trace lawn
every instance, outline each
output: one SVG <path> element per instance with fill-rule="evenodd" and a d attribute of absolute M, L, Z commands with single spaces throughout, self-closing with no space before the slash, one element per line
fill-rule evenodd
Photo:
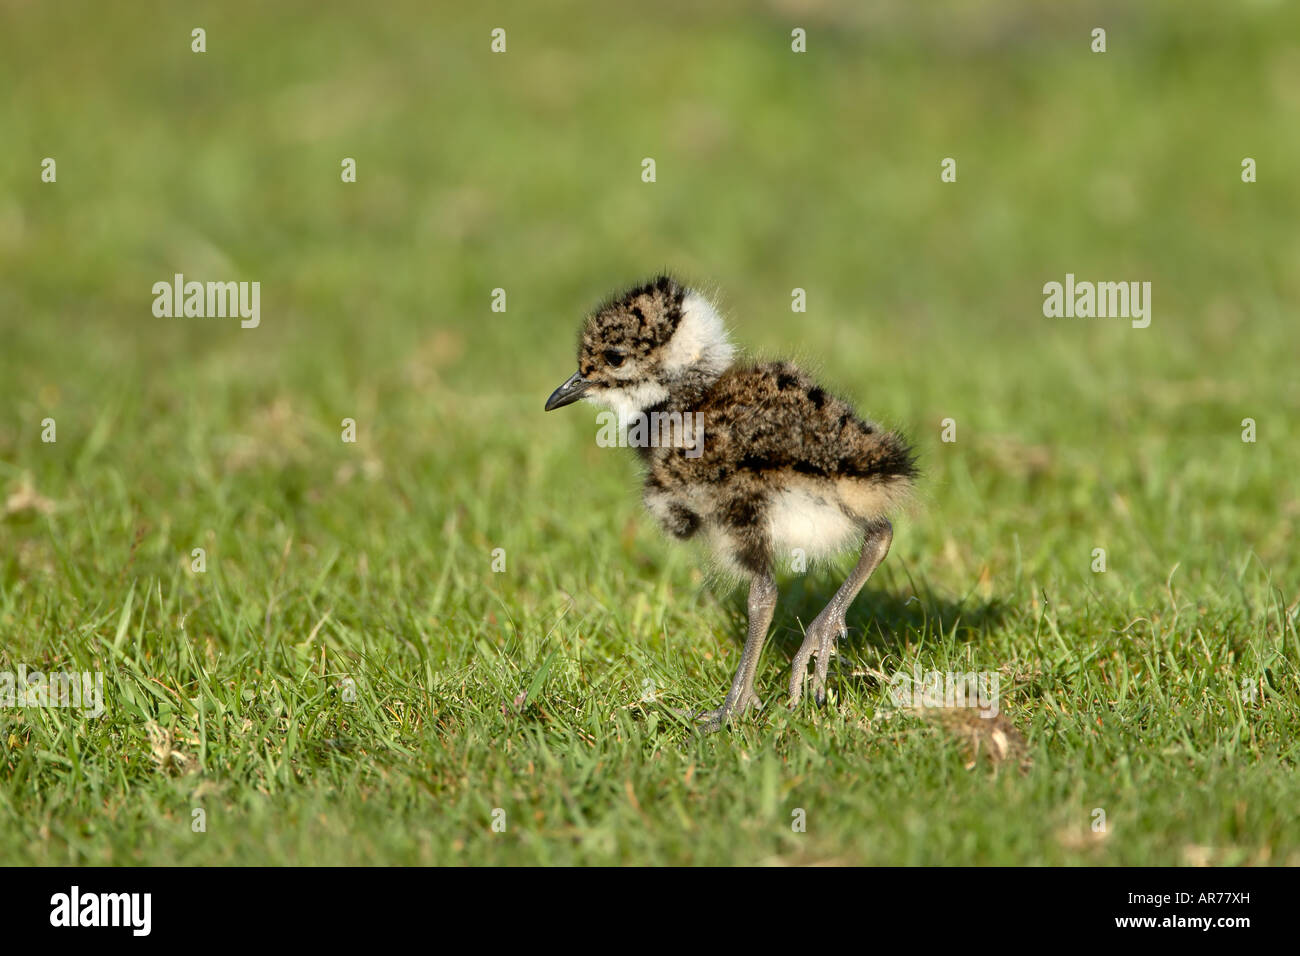
<path fill-rule="evenodd" d="M 803 3 L 610 5 L 282 3 L 3 3 L 0 13 L 0 671 L 102 673 L 104 711 L 0 705 L 0 864 L 1300 864 L 1300 545 L 1300 335 L 1300 51 L 1300 8 L 1284 4 Z M 710 291 L 750 355 L 795 357 L 868 415 L 911 436 L 925 474 L 916 506 L 897 523 L 893 551 L 852 609 L 825 708 L 783 706 L 791 655 L 851 562 L 781 575 L 781 601 L 756 685 L 767 706 L 726 732 L 702 736 L 682 713 L 720 703 L 741 650 L 746 606 L 696 547 L 667 540 L 641 508 L 636 455 L 597 446 L 595 412 L 586 404 L 544 415 L 545 396 L 572 372 L 579 321 L 608 292 L 664 268 Z M 897 709 L 889 680 L 898 671 L 998 674 L 1001 733 L 942 708 Z M 1045 317 L 1043 286 L 1081 280 L 1151 282 L 1151 320 Z M 260 320 L 155 316 L 152 286 L 186 279 L 260 282 Z"/>

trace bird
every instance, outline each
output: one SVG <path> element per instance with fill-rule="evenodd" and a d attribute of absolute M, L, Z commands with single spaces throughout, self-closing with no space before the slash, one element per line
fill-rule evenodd
<path fill-rule="evenodd" d="M 644 466 L 643 503 L 669 536 L 679 539 L 703 538 L 722 572 L 748 582 L 747 631 L 738 666 L 722 705 L 695 715 L 702 730 L 717 730 L 763 704 L 754 687 L 761 653 L 777 606 L 776 570 L 786 555 L 820 561 L 856 546 L 859 560 L 824 609 L 812 620 L 792 661 L 788 703 L 795 709 L 803 696 L 810 661 L 815 662 L 811 689 L 818 706 L 824 704 L 828 665 L 837 640 L 847 634 L 845 615 L 850 605 L 888 553 L 893 537 L 892 517 L 911 500 L 919 475 L 916 455 L 906 438 L 859 416 L 848 402 L 831 394 L 791 361 L 752 361 L 739 357 L 719 312 L 707 296 L 664 273 L 611 296 L 586 315 L 579 338 L 576 371 L 548 396 L 546 412 L 584 400 L 617 416 L 617 427 L 631 437 Z"/>

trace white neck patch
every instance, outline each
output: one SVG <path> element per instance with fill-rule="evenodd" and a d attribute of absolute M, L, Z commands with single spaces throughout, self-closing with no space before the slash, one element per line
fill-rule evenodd
<path fill-rule="evenodd" d="M 711 304 L 700 294 L 692 291 L 687 293 L 682 305 L 681 319 L 665 350 L 663 361 L 663 369 L 671 375 L 695 367 L 719 375 L 731 364 L 736 349 L 729 340 L 721 317 Z"/>
<path fill-rule="evenodd" d="M 643 382 L 615 388 L 598 390 L 588 394 L 587 399 L 593 404 L 610 409 L 617 414 L 620 428 L 626 428 L 636 415 L 664 401 L 668 396 L 668 389 L 659 382 Z"/>

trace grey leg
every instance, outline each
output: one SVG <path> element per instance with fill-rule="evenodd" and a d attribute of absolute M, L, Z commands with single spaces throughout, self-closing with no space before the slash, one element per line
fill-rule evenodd
<path fill-rule="evenodd" d="M 884 519 L 868 528 L 859 561 L 829 603 L 808 627 L 804 641 L 793 660 L 790 687 L 790 707 L 796 706 L 801 699 L 809 658 L 815 655 L 816 663 L 813 687 L 815 700 L 820 705 L 824 700 L 824 690 L 828 667 L 836 639 L 846 634 L 845 616 L 849 607 L 869 578 L 885 557 L 892 541 L 892 526 Z"/>
<path fill-rule="evenodd" d="M 762 703 L 752 689 L 762 649 L 776 607 L 777 587 L 770 573 L 756 576 L 751 580 L 748 602 L 748 631 L 741 658 L 725 701 L 720 708 L 701 714 L 698 719 L 703 723 L 701 729 L 707 732 L 718 729 L 733 718 L 742 714 L 752 706 L 762 707 Z"/>

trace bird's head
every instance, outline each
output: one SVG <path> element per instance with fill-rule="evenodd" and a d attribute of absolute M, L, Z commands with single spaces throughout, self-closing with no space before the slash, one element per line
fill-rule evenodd
<path fill-rule="evenodd" d="M 716 379 L 731 363 L 734 352 L 719 314 L 704 297 L 665 275 L 623 292 L 597 308 L 585 322 L 578 349 L 578 371 L 552 393 L 545 405 L 547 412 L 584 398 L 618 412 L 623 419 L 665 401 L 676 387 L 706 384 Z"/>

